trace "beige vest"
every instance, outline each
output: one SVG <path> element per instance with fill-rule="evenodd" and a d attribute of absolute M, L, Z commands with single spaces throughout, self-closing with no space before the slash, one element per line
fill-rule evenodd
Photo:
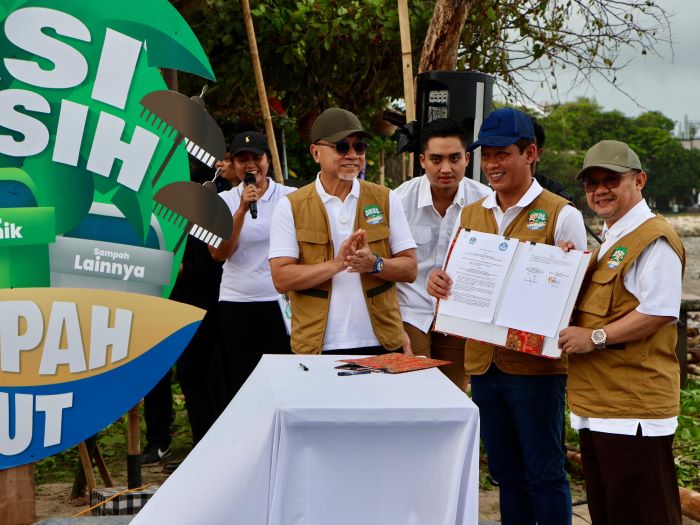
<path fill-rule="evenodd" d="M 314 182 L 289 195 L 299 248 L 299 264 L 314 264 L 332 260 L 335 255 L 328 218 L 324 205 L 315 188 Z M 294 353 L 317 354 L 322 351 L 330 302 L 332 281 L 328 280 L 314 288 L 290 293 L 292 320 L 291 346 Z M 362 287 L 374 333 L 382 346 L 391 350 L 401 348 L 403 339 L 403 329 L 395 284 L 368 273 L 361 273 Z M 385 259 L 391 259 L 391 251 L 389 242 L 390 228 L 389 189 L 372 183 L 360 181 L 360 193 L 355 221 L 355 230 L 359 228 L 366 230 L 366 235 L 371 251 Z"/>
<path fill-rule="evenodd" d="M 524 353 L 470 339 L 467 339 L 465 353 L 465 364 L 468 374 L 479 375 L 485 373 L 493 362 L 503 372 L 521 375 L 546 375 L 566 373 L 566 358 L 552 359 Z M 570 203 L 566 200 L 544 189 L 541 194 L 513 220 L 504 232 L 505 236 L 538 243 L 554 244 L 554 233 L 558 215 L 561 209 Z M 497 234 L 498 229 L 492 210 L 482 207 L 484 198 L 464 208 L 461 217 L 461 227 L 483 232 Z"/>
<path fill-rule="evenodd" d="M 584 354 L 569 355 L 568 399 L 571 410 L 578 416 L 612 418 L 668 418 L 678 414 L 680 385 L 679 366 L 675 352 L 677 329 L 675 324 L 669 324 L 648 337 L 624 344 L 624 349 L 603 349 Z M 685 265 L 685 251 L 681 240 L 669 224 L 662 217 L 658 216 L 645 222 L 620 240 L 597 262 L 598 251 L 593 255 L 573 316 L 573 325 L 595 329 L 622 318 L 637 307 L 639 302 L 624 286 L 624 276 L 637 258 L 650 243 L 663 236 Z"/>

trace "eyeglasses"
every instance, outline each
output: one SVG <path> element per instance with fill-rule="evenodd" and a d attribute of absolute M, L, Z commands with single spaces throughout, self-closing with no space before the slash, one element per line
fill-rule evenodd
<path fill-rule="evenodd" d="M 335 143 L 316 143 L 318 145 L 335 148 L 338 154 L 345 155 L 349 152 L 351 147 L 357 155 L 362 155 L 366 153 L 369 146 L 366 142 L 362 141 L 350 142 L 346 140 L 341 140 Z"/>
<path fill-rule="evenodd" d="M 632 174 L 635 172 L 631 171 L 624 173 L 613 173 L 597 180 L 593 180 L 589 178 L 585 178 L 582 182 L 584 189 L 586 193 L 594 193 L 601 184 L 607 189 L 611 190 L 619 187 L 623 176 Z"/>

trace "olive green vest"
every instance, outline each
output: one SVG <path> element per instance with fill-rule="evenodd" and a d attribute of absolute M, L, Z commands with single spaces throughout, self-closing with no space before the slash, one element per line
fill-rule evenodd
<path fill-rule="evenodd" d="M 485 373 L 493 362 L 503 372 L 521 375 L 546 375 L 566 373 L 566 358 L 554 359 L 532 355 L 470 339 L 467 339 L 465 351 L 465 365 L 468 374 L 477 375 Z M 566 200 L 544 189 L 529 206 L 523 209 L 509 225 L 504 233 L 505 236 L 521 240 L 553 245 L 555 228 L 559 212 L 565 206 L 571 204 Z M 484 198 L 469 205 L 462 210 L 461 227 L 487 233 L 498 234 L 498 228 L 492 210 L 483 207 Z"/>
<path fill-rule="evenodd" d="M 644 418 L 653 419 L 673 417 L 678 414 L 680 385 L 679 366 L 675 352 L 677 329 L 675 323 L 664 326 L 657 332 L 645 338 L 625 343 L 623 349 L 603 349 L 584 354 L 569 355 L 568 401 L 571 409 L 578 416 L 612 418 Z M 660 237 L 665 238 L 685 265 L 685 251 L 681 240 L 664 218 L 658 216 L 645 222 L 613 245 L 598 262 L 598 251 L 593 255 L 574 311 L 572 324 L 592 329 L 600 328 L 625 316 L 639 305 L 639 301 L 624 286 L 624 276 L 647 246 Z"/>
<path fill-rule="evenodd" d="M 299 264 L 316 264 L 334 259 L 334 248 L 327 214 L 323 203 L 315 188 L 315 182 L 289 194 L 299 248 Z M 295 353 L 316 354 L 322 351 L 330 302 L 332 281 L 329 280 L 313 288 L 289 293 L 292 311 L 291 347 Z M 374 332 L 381 345 L 390 350 L 401 348 L 403 340 L 403 329 L 395 283 L 387 281 L 368 273 L 363 272 L 360 276 L 365 299 Z M 371 251 L 385 259 L 391 259 L 389 216 L 389 188 L 360 180 L 360 192 L 354 229 L 364 229 Z"/>

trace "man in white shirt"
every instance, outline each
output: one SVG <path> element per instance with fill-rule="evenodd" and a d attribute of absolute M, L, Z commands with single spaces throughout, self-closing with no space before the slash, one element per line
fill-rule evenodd
<path fill-rule="evenodd" d="M 464 339 L 430 331 L 434 315 L 435 299 L 428 294 L 426 288 L 428 276 L 433 269 L 442 267 L 459 217 L 463 207 L 491 193 L 488 187 L 465 176 L 470 154 L 466 152 L 467 138 L 464 128 L 452 119 L 435 119 L 424 126 L 421 133 L 421 147 L 420 162 L 425 174 L 405 182 L 395 191 L 403 204 L 411 232 L 417 244 L 418 277 L 414 283 L 398 283 L 399 301 L 405 329 L 410 339 L 413 354 L 452 362 L 440 369 L 461 389 L 466 391 L 467 379 L 464 364 Z"/>
<path fill-rule="evenodd" d="M 560 332 L 559 346 L 569 355 L 568 401 L 571 411 L 571 426 L 580 433 L 582 459 L 588 502 L 593 524 L 660 524 L 681 525 L 681 512 L 672 449 L 673 435 L 677 426 L 680 388 L 679 368 L 675 353 L 677 334 L 675 323 L 679 315 L 685 252 L 680 238 L 665 220 L 651 212 L 641 193 L 647 177 L 636 154 L 623 142 L 603 140 L 586 152 L 583 169 L 577 176 L 583 183 L 589 207 L 605 221 L 602 246 L 595 253 L 578 299 L 571 326 Z"/>
<path fill-rule="evenodd" d="M 367 135 L 356 115 L 339 108 L 329 108 L 312 124 L 310 153 L 321 168 L 315 181 L 279 201 L 273 217 L 269 257 L 273 281 L 277 290 L 290 295 L 292 314 L 291 347 L 295 353 L 375 354 L 401 349 L 411 351 L 401 320 L 395 283 L 414 281 L 417 271 L 414 243 L 399 199 L 388 188 L 356 179 L 364 165 L 368 144 L 363 140 Z"/>

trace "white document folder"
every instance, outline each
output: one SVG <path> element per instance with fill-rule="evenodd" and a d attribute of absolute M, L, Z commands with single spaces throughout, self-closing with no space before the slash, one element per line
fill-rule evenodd
<path fill-rule="evenodd" d="M 567 327 L 591 256 L 590 252 L 571 252 L 567 254 L 556 247 L 528 242 L 518 242 L 503 283 L 495 284 L 494 292 L 497 296 L 495 310 L 491 323 L 443 312 L 447 310 L 454 312 L 454 308 L 443 308 L 445 301 L 438 301 L 434 326 L 434 331 L 485 342 L 506 347 L 509 330 L 513 329 L 545 336 L 540 355 L 549 358 L 560 358 L 561 352 L 557 344 L 559 331 Z M 480 239 L 489 237 L 492 245 L 494 239 L 513 241 L 505 237 L 466 230 L 461 228 L 457 231 L 443 268 L 456 283 L 460 272 L 464 271 L 465 263 L 478 249 Z M 558 282 L 557 264 L 566 265 L 566 276 L 558 279 L 565 282 L 566 292 L 552 295 L 547 293 Z M 549 328 L 545 328 L 533 320 L 539 313 L 547 316 Z M 509 319 L 510 327 L 499 323 L 499 318 Z M 523 313 L 519 317 L 513 314 L 515 308 Z M 504 296 L 508 297 L 508 303 L 504 305 Z"/>

